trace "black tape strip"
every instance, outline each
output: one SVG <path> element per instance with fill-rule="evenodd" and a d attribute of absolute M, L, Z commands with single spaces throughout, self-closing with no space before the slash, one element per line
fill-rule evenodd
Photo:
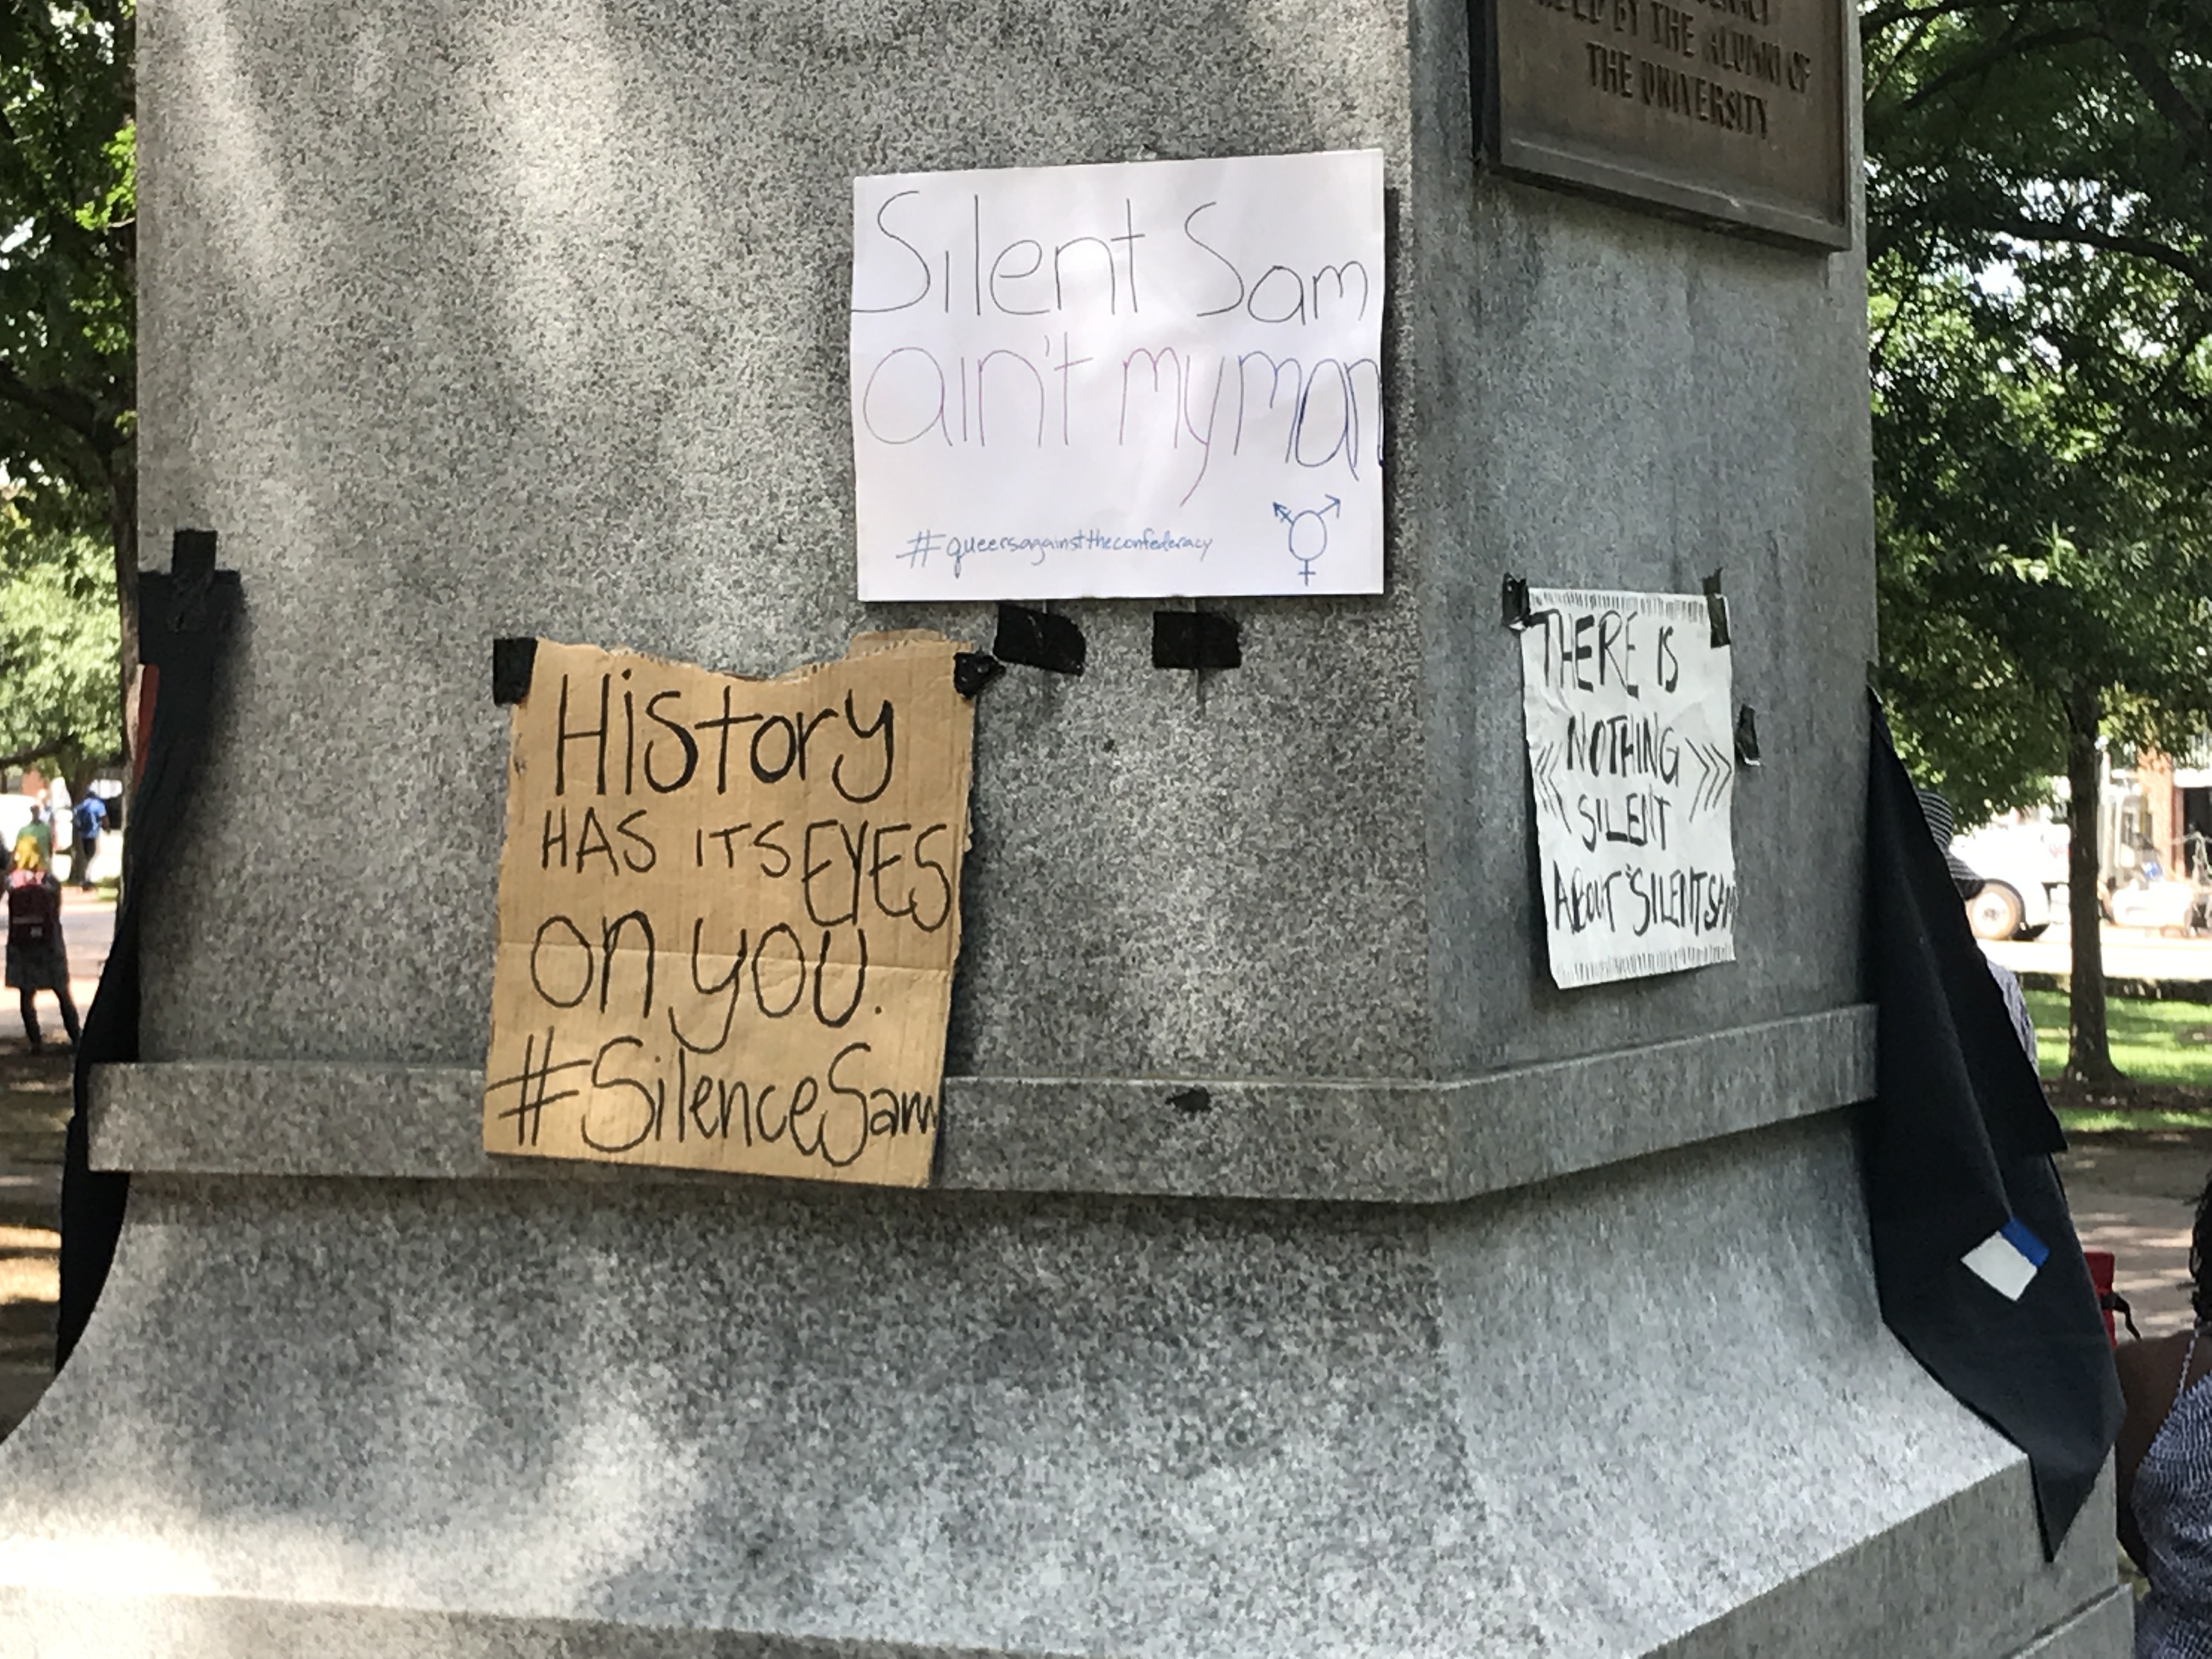
<path fill-rule="evenodd" d="M 495 703 L 503 706 L 517 704 L 527 697 L 532 687 L 538 641 L 532 636 L 495 638 L 492 643 L 491 673 L 492 695 Z"/>
<path fill-rule="evenodd" d="M 988 653 L 963 652 L 956 654 L 953 670 L 953 684 L 957 694 L 965 698 L 973 698 L 984 688 L 1005 673 L 1005 665 Z"/>
<path fill-rule="evenodd" d="M 127 811 L 126 877 L 108 956 L 76 1048 L 73 1110 L 67 1127 L 61 1194 L 60 1295 L 57 1312 L 57 1367 L 66 1361 L 87 1325 L 108 1273 L 127 1208 L 130 1177 L 123 1172 L 94 1170 L 88 1157 L 89 1079 L 94 1067 L 139 1059 L 140 945 L 146 896 L 161 889 L 182 831 L 196 773 L 213 726 L 218 679 L 228 651 L 231 622 L 244 608 L 238 574 L 213 568 L 214 533 L 183 531 L 174 538 L 172 571 L 141 574 L 141 659 L 159 671 L 145 749 Z"/>
<path fill-rule="evenodd" d="M 172 580 L 179 584 L 204 585 L 213 574 L 220 542 L 216 532 L 184 527 L 173 532 Z"/>
<path fill-rule="evenodd" d="M 210 530 L 179 529 L 173 532 L 167 624 L 173 633 L 203 632 L 210 620 L 210 596 L 218 549 L 218 533 Z"/>
<path fill-rule="evenodd" d="M 1080 629 L 1071 618 L 1012 604 L 1000 604 L 993 653 L 1002 663 L 1032 666 L 1058 674 L 1079 675 L 1084 672 L 1088 647 Z"/>
<path fill-rule="evenodd" d="M 1237 668 L 1242 663 L 1240 628 L 1236 617 L 1221 612 L 1158 611 L 1153 614 L 1152 665 L 1157 669 L 1211 671 Z"/>
<path fill-rule="evenodd" d="M 1735 743 L 1737 763 L 1741 768 L 1759 768 L 1761 764 L 1760 751 L 1753 708 L 1747 704 L 1740 708 L 1735 731 Z"/>
<path fill-rule="evenodd" d="M 1716 649 L 1730 646 L 1730 635 L 1728 602 L 1722 591 L 1722 571 L 1716 570 L 1703 584 L 1708 606 L 1711 631 L 1711 644 Z"/>
<path fill-rule="evenodd" d="M 1529 594 L 1529 585 L 1526 578 L 1508 574 L 1504 577 L 1502 593 L 1502 620 L 1504 626 L 1516 632 L 1524 630 L 1534 621 Z"/>

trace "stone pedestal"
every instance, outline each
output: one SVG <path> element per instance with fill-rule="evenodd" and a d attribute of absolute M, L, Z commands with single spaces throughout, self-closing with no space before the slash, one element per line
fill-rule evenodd
<path fill-rule="evenodd" d="M 2106 1499 L 2045 1566 L 2021 1456 L 1936 1389 L 1880 1326 L 1846 1110 L 1871 1087 L 1871 1019 L 1856 979 L 1865 664 L 1874 641 L 1861 270 L 1855 256 L 1778 250 L 1478 173 L 1464 9 L 1259 2 L 1140 14 L 1103 4 L 404 3 L 365 9 L 159 0 L 142 15 L 144 544 L 210 525 L 247 600 L 182 869 L 153 897 L 141 1063 L 99 1079 L 94 1161 L 134 1172 L 131 1217 L 104 1303 L 69 1370 L 0 1455 L 0 1656 L 994 1654 L 2120 1655 Z M 477 1144 L 506 717 L 487 696 L 489 640 L 539 632 L 762 673 L 833 655 L 862 627 L 923 624 L 988 642 L 988 611 L 856 603 L 844 357 L 850 177 L 870 172 L 1379 146 L 1390 188 L 1389 592 L 1378 599 L 1237 601 L 1245 665 L 1205 678 L 1151 668 L 1149 605 L 1068 604 L 1091 641 L 1082 678 L 1016 670 L 984 692 L 939 1188 L 915 1194 L 498 1162 Z M 1735 606 L 1737 696 L 1756 707 L 1767 763 L 1736 792 L 1743 909 L 1736 965 L 1564 995 L 1543 975 L 1514 640 L 1497 622 L 1500 579 L 1690 592 L 1717 567 Z"/>

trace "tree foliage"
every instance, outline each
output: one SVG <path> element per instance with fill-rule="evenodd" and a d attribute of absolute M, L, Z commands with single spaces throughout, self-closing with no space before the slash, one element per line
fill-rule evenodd
<path fill-rule="evenodd" d="M 1875 375 L 1885 671 L 1909 757 L 1951 795 L 1966 821 L 2036 799 L 2061 771 L 2079 718 L 2142 744 L 2183 743 L 2212 714 L 2212 504 L 2201 456 L 2142 442 L 2144 426 L 2164 427 L 2175 404 L 2173 364 L 2124 340 L 2094 340 L 2079 313 L 2067 320 L 2074 337 L 2058 345 L 2034 295 L 2002 282 L 1951 274 L 1878 301 L 1887 346 Z M 2180 380 L 2204 396 L 2204 364 L 2183 362 Z"/>
<path fill-rule="evenodd" d="M 1901 745 L 1923 774 L 1952 793 L 1966 815 L 2029 800 L 2063 771 L 2077 799 L 2094 798 L 2100 736 L 2172 744 L 2212 717 L 2212 72 L 2197 0 L 1885 0 L 1863 7 L 1875 432 L 1885 682 Z M 2075 997 L 2071 1070 L 2108 1076 L 2094 896 L 2094 815 L 2076 814 L 2073 870 Z"/>
<path fill-rule="evenodd" d="M 2212 69 L 2202 0 L 1875 0 L 1861 9 L 1867 71 L 1869 257 L 1878 265 L 1894 254 L 1921 271 L 1952 264 L 1972 270 L 2029 250 L 2031 261 L 2104 252 L 2169 272 L 2201 300 L 2212 294 L 2212 251 L 2204 246 L 2205 183 L 2212 173 Z"/>
<path fill-rule="evenodd" d="M 11 511 L 57 534 L 95 530 L 109 539 L 125 669 L 136 660 L 135 94 L 132 70 L 133 0 L 0 0 L 0 480 L 12 488 Z M 65 533 L 49 548 L 75 547 Z"/>
<path fill-rule="evenodd" d="M 52 765 L 75 783 L 84 760 L 102 760 L 118 751 L 121 739 L 119 708 L 115 693 L 118 639 L 112 557 L 103 542 L 89 533 L 37 525 L 13 503 L 0 503 L 0 763 L 12 767 L 39 760 Z"/>

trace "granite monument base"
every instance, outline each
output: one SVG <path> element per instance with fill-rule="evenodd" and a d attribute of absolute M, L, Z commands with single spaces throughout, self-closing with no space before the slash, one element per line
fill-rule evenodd
<path fill-rule="evenodd" d="M 2042 1565 L 2021 1456 L 1942 1395 L 1885 1333 L 1873 1302 L 1847 1113 L 1833 1113 L 1523 1189 L 1432 1207 L 721 1186 L 140 1176 L 116 1276 L 78 1358 L 0 1455 L 0 1655 L 10 1659 L 835 1654 L 1941 1656 L 2072 1659 L 2121 1651 L 2129 1609 L 2113 1582 L 2109 1498 L 2093 1505 L 2053 1568 Z"/>

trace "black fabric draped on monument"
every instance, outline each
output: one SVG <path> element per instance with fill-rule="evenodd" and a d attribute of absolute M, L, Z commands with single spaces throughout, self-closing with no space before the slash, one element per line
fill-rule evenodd
<path fill-rule="evenodd" d="M 2123 1406 L 2097 1301 L 2052 1158 L 2065 1141 L 1964 914 L 1964 908 L 1878 708 L 1872 715 L 1866 903 L 1869 957 L 1879 1011 L 1877 1097 L 1865 1113 L 1864 1172 L 1881 1307 L 1887 1327 L 1939 1382 L 2028 1455 L 2045 1553 L 2052 1557 L 2091 1491 L 2118 1432 Z M 2018 1301 L 2007 1299 L 1961 1260 L 2012 1220 L 2022 1224 L 2050 1250 Z"/>
<path fill-rule="evenodd" d="M 82 1334 L 108 1273 L 125 1217 L 129 1176 L 91 1170 L 88 1159 L 88 1082 L 92 1066 L 137 1060 L 139 1039 L 139 957 L 144 897 L 167 863 L 209 727 L 217 671 L 240 594 L 236 573 L 215 570 L 216 537 L 208 532 L 179 532 L 174 540 L 171 574 L 144 573 L 140 577 L 141 658 L 155 673 L 152 720 L 142 766 L 125 818 L 127 870 L 109 954 L 75 1055 L 74 1110 L 68 1127 L 61 1203 L 60 1280 L 56 1364 L 64 1364 Z"/>

